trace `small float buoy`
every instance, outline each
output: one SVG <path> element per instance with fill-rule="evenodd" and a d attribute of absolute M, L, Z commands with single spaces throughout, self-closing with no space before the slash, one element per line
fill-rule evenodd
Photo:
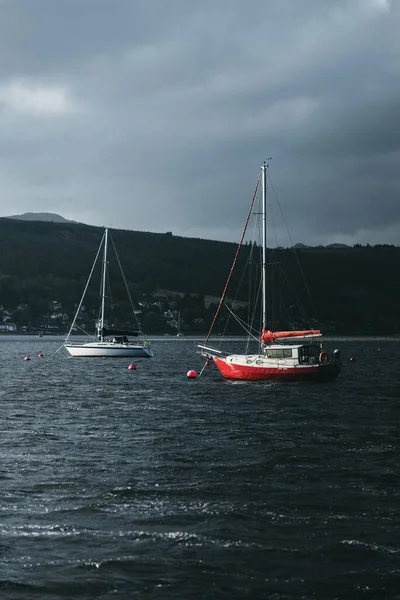
<path fill-rule="evenodd" d="M 209 360 L 207 360 L 205 364 L 207 367 L 211 365 L 209 364 L 211 364 Z"/>
<path fill-rule="evenodd" d="M 136 365 L 132 363 L 132 364 L 129 365 L 128 370 L 136 370 Z"/>
<path fill-rule="evenodd" d="M 351 362 L 357 361 L 356 360 L 355 356 L 351 356 L 350 359 Z"/>
<path fill-rule="evenodd" d="M 41 357 L 45 356 L 44 355 L 41 351 L 38 356 Z"/>
<path fill-rule="evenodd" d="M 26 361 L 30 361 L 31 359 L 29 355 L 28 355 L 26 356 L 25 356 L 24 360 Z"/>
<path fill-rule="evenodd" d="M 195 379 L 197 376 L 197 372 L 194 370 L 189 370 L 187 373 L 187 377 L 193 379 Z"/>

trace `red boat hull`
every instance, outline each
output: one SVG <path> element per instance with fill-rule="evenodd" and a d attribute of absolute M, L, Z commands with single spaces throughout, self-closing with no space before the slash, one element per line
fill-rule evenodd
<path fill-rule="evenodd" d="M 241 365 L 227 362 L 217 357 L 212 357 L 221 374 L 225 379 L 240 380 L 265 380 L 285 382 L 306 381 L 329 381 L 333 380 L 339 375 L 340 369 L 339 363 L 333 361 L 328 363 L 303 366 L 297 366 L 285 368 L 271 367 L 261 367 L 250 365 Z"/>

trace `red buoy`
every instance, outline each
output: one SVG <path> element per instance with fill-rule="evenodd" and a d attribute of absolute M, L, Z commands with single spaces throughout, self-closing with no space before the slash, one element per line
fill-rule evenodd
<path fill-rule="evenodd" d="M 38 356 L 41 357 L 45 356 L 44 355 L 41 351 Z"/>
<path fill-rule="evenodd" d="M 197 376 L 197 372 L 194 370 L 189 370 L 187 373 L 187 377 L 193 379 L 195 379 Z"/>
<path fill-rule="evenodd" d="M 211 364 L 209 360 L 207 360 L 205 364 L 206 366 L 210 366 L 210 364 Z"/>
<path fill-rule="evenodd" d="M 132 364 L 129 365 L 128 370 L 136 370 L 136 365 L 132 363 Z"/>
<path fill-rule="evenodd" d="M 351 362 L 356 361 L 356 359 L 353 355 L 351 358 L 350 356 L 350 361 L 353 361 Z"/>
<path fill-rule="evenodd" d="M 31 359 L 29 355 L 27 355 L 24 360 L 26 361 L 30 361 Z"/>

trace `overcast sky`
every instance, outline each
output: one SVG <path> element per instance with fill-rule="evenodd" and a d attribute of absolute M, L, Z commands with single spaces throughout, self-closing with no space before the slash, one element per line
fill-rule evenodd
<path fill-rule="evenodd" d="M 33 212 L 53 212 L 70 219 L 94 225 L 232 241 L 239 239 L 262 160 L 272 156 L 270 173 L 294 241 L 312 244 L 345 243 L 400 243 L 400 0 L 0 0 L 0 216 Z"/>

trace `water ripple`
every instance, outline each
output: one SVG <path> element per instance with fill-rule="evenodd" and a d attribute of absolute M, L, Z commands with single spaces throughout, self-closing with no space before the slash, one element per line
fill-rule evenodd
<path fill-rule="evenodd" d="M 0 595 L 6 600 L 65 599 L 94 600 L 116 598 L 244 600 L 344 599 L 393 600 L 399 596 L 399 548 L 396 532 L 400 529 L 398 471 L 399 435 L 397 421 L 400 350 L 394 342 L 367 343 L 343 343 L 343 374 L 334 384 L 320 385 L 224 382 L 212 367 L 199 381 L 187 381 L 187 368 L 201 369 L 202 363 L 189 341 L 158 343 L 155 360 L 139 361 L 135 372 L 128 371 L 126 361 L 70 359 L 61 352 L 49 358 L 59 346 L 59 340 L 26 338 L 7 342 L 0 338 L 2 368 L 0 462 L 0 568 Z M 346 360 L 351 354 L 359 357 L 354 364 Z M 28 353 L 33 357 L 29 364 L 22 359 Z M 34 359 L 44 349 L 45 359 Z"/>

